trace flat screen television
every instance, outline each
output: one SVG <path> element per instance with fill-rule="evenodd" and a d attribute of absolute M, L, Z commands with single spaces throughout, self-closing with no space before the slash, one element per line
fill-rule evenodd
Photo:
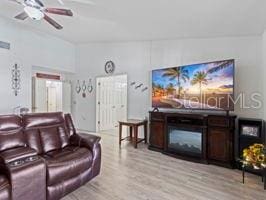
<path fill-rule="evenodd" d="M 233 111 L 234 109 L 234 78 L 235 64 L 234 60 L 225 60 L 219 61 L 197 64 L 194 64 L 169 68 L 165 68 L 152 71 L 152 108 L 166 108 L 187 109 Z"/>

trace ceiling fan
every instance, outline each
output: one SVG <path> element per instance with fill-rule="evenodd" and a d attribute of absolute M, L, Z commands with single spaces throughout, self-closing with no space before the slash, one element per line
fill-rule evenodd
<path fill-rule="evenodd" d="M 72 11 L 68 9 L 54 8 L 46 8 L 42 2 L 40 1 L 42 0 L 9 0 L 15 2 L 23 6 L 24 6 L 24 11 L 16 16 L 15 17 L 15 18 L 20 20 L 24 20 L 29 17 L 34 20 L 41 20 L 43 19 L 53 26 L 57 29 L 62 29 L 63 27 L 54 20 L 47 15 L 47 13 L 60 15 L 67 16 L 73 16 L 73 15 Z"/>
<path fill-rule="evenodd" d="M 64 5 L 64 2 L 68 2 L 79 3 L 84 4 L 95 5 L 95 2 L 94 2 L 90 0 L 57 0 L 60 4 Z"/>

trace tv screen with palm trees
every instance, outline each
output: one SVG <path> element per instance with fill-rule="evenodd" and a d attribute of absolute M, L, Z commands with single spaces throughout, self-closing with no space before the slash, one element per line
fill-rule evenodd
<path fill-rule="evenodd" d="M 225 60 L 223 61 L 218 61 L 206 63 L 188 65 L 162 69 L 152 71 L 152 106 L 158 108 L 168 108 L 191 109 L 223 110 L 234 110 L 234 60 Z"/>

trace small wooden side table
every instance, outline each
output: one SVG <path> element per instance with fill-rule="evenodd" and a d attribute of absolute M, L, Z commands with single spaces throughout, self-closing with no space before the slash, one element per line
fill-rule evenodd
<path fill-rule="evenodd" d="M 119 121 L 119 146 L 121 146 L 121 143 L 123 140 L 130 139 L 131 142 L 133 140 L 134 147 L 137 148 L 137 144 L 143 141 L 145 141 L 145 145 L 147 142 L 147 124 L 148 124 L 147 120 L 145 120 L 130 119 L 123 121 Z M 127 126 L 130 128 L 130 135 L 124 138 L 122 138 L 122 125 Z M 138 128 L 139 126 L 143 126 L 144 128 L 144 138 L 138 138 Z M 133 138 L 132 136 L 133 134 Z"/>

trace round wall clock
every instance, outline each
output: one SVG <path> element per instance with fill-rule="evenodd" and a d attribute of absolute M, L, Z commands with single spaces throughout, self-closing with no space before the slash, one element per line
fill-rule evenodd
<path fill-rule="evenodd" d="M 107 63 L 106 61 L 105 68 L 105 72 L 108 74 L 112 74 L 115 70 L 115 65 L 113 61 L 108 61 Z"/>

